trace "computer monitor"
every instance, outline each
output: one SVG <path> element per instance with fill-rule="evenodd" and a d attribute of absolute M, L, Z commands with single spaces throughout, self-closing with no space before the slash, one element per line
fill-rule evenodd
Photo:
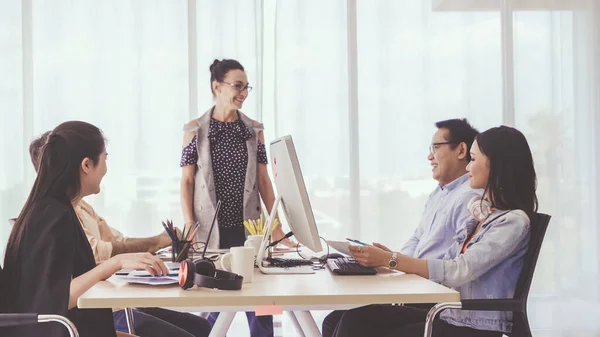
<path fill-rule="evenodd" d="M 283 208 L 287 222 L 294 236 L 299 243 L 304 246 L 315 252 L 322 251 L 322 247 L 321 242 L 302 174 L 301 169 L 293 141 L 291 136 L 287 135 L 275 140 L 270 143 L 270 153 L 271 167 L 276 189 L 276 193 L 281 199 Z"/>

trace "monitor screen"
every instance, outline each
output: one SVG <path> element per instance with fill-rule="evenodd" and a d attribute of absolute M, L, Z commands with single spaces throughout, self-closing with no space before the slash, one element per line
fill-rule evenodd
<path fill-rule="evenodd" d="M 277 193 L 282 199 L 283 208 L 288 224 L 296 239 L 299 243 L 315 252 L 323 251 L 315 220 L 312 210 L 292 138 L 288 135 L 275 140 L 270 143 L 270 151 L 271 167 Z"/>

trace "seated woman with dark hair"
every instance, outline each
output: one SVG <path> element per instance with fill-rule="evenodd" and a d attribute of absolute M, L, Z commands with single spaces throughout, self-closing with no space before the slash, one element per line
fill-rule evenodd
<path fill-rule="evenodd" d="M 484 189 L 483 199 L 475 198 L 468 205 L 473 217 L 459 233 L 443 259 L 417 259 L 393 252 L 382 245 L 350 247 L 353 256 L 361 264 L 372 267 L 389 266 L 403 272 L 415 274 L 460 291 L 461 299 L 513 298 L 517 280 L 522 269 L 529 242 L 531 219 L 537 210 L 536 177 L 531 151 L 524 135 L 512 127 L 500 126 L 486 131 L 478 135 L 471 149 L 471 162 L 468 167 L 470 187 Z M 336 329 L 335 336 L 385 336 L 404 337 L 423 336 L 427 310 L 406 306 L 373 305 L 346 311 Z M 508 312 L 446 310 L 434 321 L 433 336 L 495 337 L 512 331 L 512 314 Z"/>
<path fill-rule="evenodd" d="M 91 205 L 82 199 L 73 207 L 92 249 L 93 254 L 97 263 L 102 263 L 114 256 L 125 253 L 140 253 L 147 252 L 152 253 L 163 247 L 170 246 L 171 241 L 166 231 L 156 236 L 145 238 L 135 238 L 123 236 L 117 229 L 109 226 L 103 217 L 99 216 Z M 159 308 L 138 308 L 132 310 L 133 315 L 134 329 L 137 335 L 141 337 L 205 337 L 209 335 L 212 326 L 206 319 L 190 313 L 186 313 Z M 50 130 L 32 141 L 29 148 L 32 163 L 37 173 L 41 149 L 47 143 Z M 117 331 L 125 332 L 129 331 L 125 310 L 118 310 L 113 312 L 115 327 Z M 181 231 L 176 227 L 177 234 L 181 236 Z"/>
<path fill-rule="evenodd" d="M 81 336 L 90 337 L 116 336 L 111 309 L 77 309 L 77 301 L 80 296 L 98 282 L 106 279 L 121 269 L 143 269 L 154 275 L 163 275 L 168 273 L 167 267 L 159 258 L 149 253 L 121 254 L 113 257 L 97 266 L 90 246 L 73 207 L 85 196 L 99 193 L 101 181 L 107 171 L 105 143 L 103 135 L 98 128 L 88 123 L 75 121 L 62 123 L 51 132 L 39 156 L 38 174 L 27 200 L 12 229 L 6 250 L 3 271 L 1 275 L 0 308 L 5 312 L 56 314 L 66 316 L 75 324 Z M 58 324 L 38 324 L 4 329 L 0 332 L 3 337 L 22 336 L 37 336 L 54 337 L 66 335 L 66 330 Z"/>

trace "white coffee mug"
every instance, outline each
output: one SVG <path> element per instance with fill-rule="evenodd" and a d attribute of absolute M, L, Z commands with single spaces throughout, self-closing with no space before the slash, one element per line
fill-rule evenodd
<path fill-rule="evenodd" d="M 245 247 L 253 247 L 254 249 L 254 256 L 256 260 L 256 258 L 258 253 L 263 237 L 263 235 L 249 235 L 246 240 L 244 244 Z"/>
<path fill-rule="evenodd" d="M 230 247 L 230 252 L 225 254 L 220 258 L 218 263 L 219 269 L 225 270 L 243 276 L 243 283 L 251 283 L 254 272 L 254 247 Z"/>

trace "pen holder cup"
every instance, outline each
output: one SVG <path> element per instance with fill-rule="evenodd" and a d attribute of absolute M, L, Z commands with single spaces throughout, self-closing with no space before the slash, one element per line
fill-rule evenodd
<path fill-rule="evenodd" d="M 192 249 L 192 241 L 187 241 L 179 240 L 177 241 L 173 241 L 172 244 L 172 262 L 180 262 L 189 258 L 190 256 L 191 258 L 190 249 Z"/>

